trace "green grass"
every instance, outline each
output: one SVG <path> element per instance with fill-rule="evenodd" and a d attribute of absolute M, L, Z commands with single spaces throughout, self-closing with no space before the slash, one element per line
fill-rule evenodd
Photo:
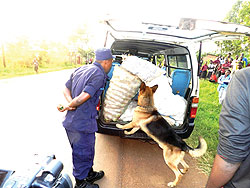
<path fill-rule="evenodd" d="M 216 153 L 218 142 L 219 115 L 221 110 L 221 106 L 218 101 L 218 94 L 217 90 L 218 84 L 211 83 L 206 80 L 200 80 L 200 87 L 199 104 L 197 114 L 195 121 L 195 127 L 193 132 L 191 136 L 187 139 L 187 143 L 193 146 L 193 147 L 197 146 L 198 142 L 198 136 L 202 136 L 206 140 L 208 147 L 208 149 L 205 155 L 198 159 L 199 166 L 206 174 L 210 173 L 214 158 Z"/>
<path fill-rule="evenodd" d="M 36 74 L 33 67 L 28 67 L 14 66 L 12 65 L 5 68 L 2 67 L 4 66 L 0 66 L 0 79 L 5 79 L 15 77 L 23 76 L 27 75 L 31 75 Z M 81 65 L 63 63 L 61 64 L 50 64 L 42 66 L 39 67 L 38 72 L 40 73 L 44 73 L 56 71 L 67 69 L 75 68 L 80 66 Z"/>

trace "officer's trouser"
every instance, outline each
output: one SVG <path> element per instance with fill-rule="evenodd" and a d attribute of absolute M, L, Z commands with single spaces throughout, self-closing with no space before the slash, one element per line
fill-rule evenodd
<path fill-rule="evenodd" d="M 66 129 L 66 131 L 70 144 L 72 148 L 73 171 L 73 176 L 78 179 L 81 180 L 87 177 L 88 173 L 92 167 L 93 165 L 94 156 L 95 150 L 95 133 L 84 133 L 80 132 L 70 131 Z"/>

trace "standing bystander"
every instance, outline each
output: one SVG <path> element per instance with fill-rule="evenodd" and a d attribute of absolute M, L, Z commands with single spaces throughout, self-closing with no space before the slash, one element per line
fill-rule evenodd
<path fill-rule="evenodd" d="M 217 149 L 217 153 L 215 157 L 213 166 L 207 183 L 206 188 L 249 188 L 250 184 L 250 170 L 249 172 L 250 164 L 250 123 L 250 97 L 249 99 L 250 91 L 250 68 L 246 68 L 236 72 L 229 86 L 227 91 L 228 93 L 223 103 L 220 115 L 219 122 L 219 143 Z"/>
<path fill-rule="evenodd" d="M 246 57 L 244 57 L 244 53 L 242 53 L 240 58 L 243 64 L 243 66 L 244 68 L 248 66 L 248 62 Z"/>
<path fill-rule="evenodd" d="M 39 64 L 37 58 L 35 57 L 33 61 L 34 67 L 35 72 L 38 74 L 38 70 Z"/>
<path fill-rule="evenodd" d="M 221 75 L 224 75 L 226 71 L 227 70 L 232 67 L 232 58 L 227 58 L 225 63 L 223 65 L 222 63 L 221 70 Z"/>
<path fill-rule="evenodd" d="M 205 64 L 202 66 L 201 71 L 202 71 L 201 74 L 201 78 L 202 78 L 206 79 L 207 75 L 208 66 L 206 61 Z"/>
<path fill-rule="evenodd" d="M 228 69 L 225 73 L 225 74 L 220 76 L 218 80 L 219 85 L 217 89 L 219 93 L 219 103 L 222 104 L 222 102 L 224 99 L 226 95 L 226 92 L 228 85 L 231 80 L 231 74 L 230 76 L 231 71 Z"/>

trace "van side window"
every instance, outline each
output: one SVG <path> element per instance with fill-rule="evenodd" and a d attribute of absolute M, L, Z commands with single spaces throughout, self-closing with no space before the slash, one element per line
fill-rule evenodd
<path fill-rule="evenodd" d="M 188 68 L 187 58 L 186 55 L 171 55 L 169 56 L 168 54 L 167 58 L 168 56 L 168 61 L 170 66 L 172 67 L 181 68 Z"/>

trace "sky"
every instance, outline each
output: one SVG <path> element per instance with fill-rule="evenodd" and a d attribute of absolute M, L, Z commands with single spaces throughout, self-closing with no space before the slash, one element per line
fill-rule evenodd
<path fill-rule="evenodd" d="M 21 36 L 27 36 L 32 39 L 37 40 L 63 41 L 77 28 L 85 24 L 97 35 L 102 32 L 102 28 L 98 27 L 99 20 L 101 20 L 107 13 L 115 17 L 134 19 L 164 20 L 164 21 L 177 19 L 184 17 L 204 19 L 222 21 L 230 10 L 237 0 L 146 0 L 122 0 L 124 1 L 116 0 L 38 0 L 1 0 L 0 3 L 0 42 L 3 41 L 15 40 L 16 37 Z"/>

